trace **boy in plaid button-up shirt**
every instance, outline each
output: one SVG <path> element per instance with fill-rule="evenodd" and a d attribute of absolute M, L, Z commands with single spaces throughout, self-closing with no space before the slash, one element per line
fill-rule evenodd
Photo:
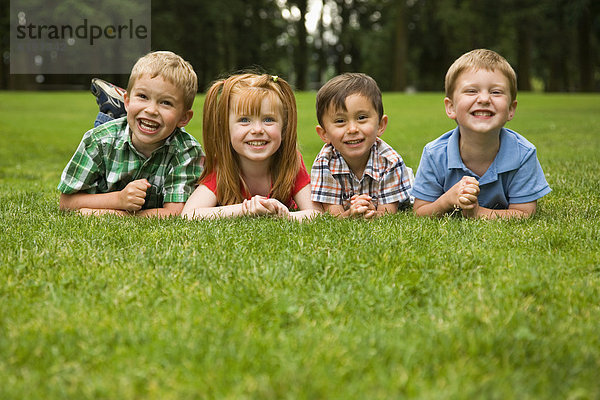
<path fill-rule="evenodd" d="M 192 106 L 197 90 L 197 77 L 191 65 L 172 52 L 153 52 L 139 59 L 133 67 L 124 100 L 127 116 L 96 127 L 85 134 L 77 150 L 63 171 L 58 188 L 61 193 L 59 205 L 61 209 L 79 210 L 82 214 L 102 214 L 109 213 L 123 215 L 133 213 L 144 216 L 158 216 L 179 215 L 187 199 L 193 191 L 202 172 L 203 152 L 197 140 L 182 129 L 193 116 Z"/>
<path fill-rule="evenodd" d="M 317 132 L 325 144 L 313 165 L 311 175 L 311 197 L 314 202 L 321 203 L 325 211 L 336 216 L 359 216 L 370 218 L 387 213 L 396 213 L 400 204 L 410 202 L 409 190 L 413 182 L 412 171 L 404 163 L 400 155 L 380 138 L 387 126 L 388 118 L 383 112 L 382 95 L 376 83 L 370 76 L 358 73 L 346 73 L 333 78 L 322 87 L 317 94 L 316 104 L 318 121 Z"/>

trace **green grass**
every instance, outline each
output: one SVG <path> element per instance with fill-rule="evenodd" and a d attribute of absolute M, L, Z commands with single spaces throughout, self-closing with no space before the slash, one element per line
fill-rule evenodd
<path fill-rule="evenodd" d="M 307 225 L 266 218 L 213 221 L 151 220 L 112 217 L 88 218 L 59 212 L 56 186 L 63 168 L 95 115 L 96 105 L 88 93 L 0 93 L 0 397 L 4 399 L 189 399 L 195 398 L 336 399 L 442 398 L 447 399 L 600 399 L 600 243 L 600 174 L 600 95 L 520 95 L 517 116 L 509 125 L 533 142 L 553 192 L 539 202 L 539 213 L 530 220 L 496 221 L 417 218 L 406 212 L 372 221 L 338 220 L 324 216 Z M 454 126 L 444 115 L 441 93 L 413 95 L 385 94 L 384 104 L 391 121 L 384 137 L 415 170 L 424 144 Z M 308 166 L 322 146 L 314 130 L 314 93 L 299 93 L 299 143 Z M 200 139 L 201 97 L 189 131 Z"/>

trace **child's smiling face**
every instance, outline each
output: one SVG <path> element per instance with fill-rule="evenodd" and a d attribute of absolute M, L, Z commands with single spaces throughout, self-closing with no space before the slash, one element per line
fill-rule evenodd
<path fill-rule="evenodd" d="M 177 127 L 184 127 L 192 117 L 193 112 L 185 109 L 182 90 L 159 76 L 152 78 L 148 75 L 142 75 L 136 81 L 130 92 L 125 93 L 124 101 L 127 112 L 127 119 L 131 133 L 132 142 L 136 149 L 148 157 L 156 149 L 161 146 Z"/>
<path fill-rule="evenodd" d="M 283 118 L 281 114 L 282 105 L 279 101 L 275 101 L 269 97 L 265 97 L 260 104 L 260 109 L 255 112 L 247 112 L 230 110 L 229 117 L 229 126 L 231 145 L 241 160 L 258 161 L 268 161 L 277 151 L 281 145 L 282 141 Z M 237 100 L 235 96 L 232 99 L 232 104 L 235 104 Z"/>
<path fill-rule="evenodd" d="M 463 72 L 458 76 L 452 98 L 445 98 L 444 102 L 448 117 L 455 120 L 460 128 L 461 132 L 468 133 L 497 133 L 509 121 L 514 117 L 517 101 L 511 99 L 509 84 L 507 77 L 498 70 L 475 69 L 471 68 Z"/>
<path fill-rule="evenodd" d="M 346 98 L 345 103 L 346 110 L 336 109 L 331 104 L 323 117 L 323 126 L 317 126 L 317 132 L 325 143 L 331 143 L 336 150 L 340 152 L 350 167 L 357 176 L 361 176 L 370 154 L 371 149 L 377 138 L 383 134 L 387 125 L 387 115 L 380 118 L 371 101 L 366 97 L 360 94 L 352 94 Z"/>

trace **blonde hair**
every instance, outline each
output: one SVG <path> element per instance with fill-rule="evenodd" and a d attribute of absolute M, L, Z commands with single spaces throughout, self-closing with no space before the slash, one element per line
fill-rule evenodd
<path fill-rule="evenodd" d="M 297 147 L 297 111 L 295 97 L 289 84 L 281 78 L 272 75 L 247 73 L 233 75 L 226 79 L 216 81 L 207 91 L 203 111 L 203 142 L 206 155 L 204 168 L 200 181 L 215 170 L 217 175 L 217 200 L 220 205 L 238 204 L 244 200 L 240 186 L 240 180 L 245 193 L 249 191 L 241 176 L 238 157 L 231 144 L 229 124 L 229 115 L 230 111 L 252 114 L 258 113 L 264 98 L 278 100 L 283 121 L 281 146 L 271 158 L 270 169 L 273 182 L 270 197 L 275 198 L 285 204 L 289 199 L 300 165 Z M 235 96 L 237 101 L 235 105 L 231 99 Z"/>
<path fill-rule="evenodd" d="M 187 111 L 191 109 L 198 89 L 197 76 L 191 64 L 173 52 L 167 51 L 155 51 L 147 54 L 139 59 L 133 67 L 128 81 L 127 92 L 131 91 L 137 79 L 141 76 L 146 74 L 153 78 L 159 76 L 171 83 L 183 91 L 183 96 L 184 106 Z"/>
<path fill-rule="evenodd" d="M 499 54 L 491 50 L 485 49 L 476 49 L 464 54 L 455 61 L 450 67 L 445 78 L 445 93 L 447 98 L 452 98 L 455 88 L 456 82 L 460 74 L 466 70 L 473 69 L 477 70 L 482 69 L 492 71 L 499 70 L 508 80 L 511 98 L 511 102 L 517 99 L 517 86 L 516 73 L 506 59 Z"/>

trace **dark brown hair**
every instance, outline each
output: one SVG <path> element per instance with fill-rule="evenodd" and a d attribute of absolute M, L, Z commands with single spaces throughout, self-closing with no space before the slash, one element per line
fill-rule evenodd
<path fill-rule="evenodd" d="M 375 80 L 366 74 L 360 73 L 344 73 L 333 78 L 320 88 L 316 97 L 316 106 L 317 118 L 320 125 L 323 126 L 323 116 L 331 106 L 336 110 L 340 109 L 346 111 L 345 102 L 347 97 L 354 94 L 359 94 L 369 99 L 377 112 L 380 120 L 383 116 L 384 112 L 381 92 Z"/>

